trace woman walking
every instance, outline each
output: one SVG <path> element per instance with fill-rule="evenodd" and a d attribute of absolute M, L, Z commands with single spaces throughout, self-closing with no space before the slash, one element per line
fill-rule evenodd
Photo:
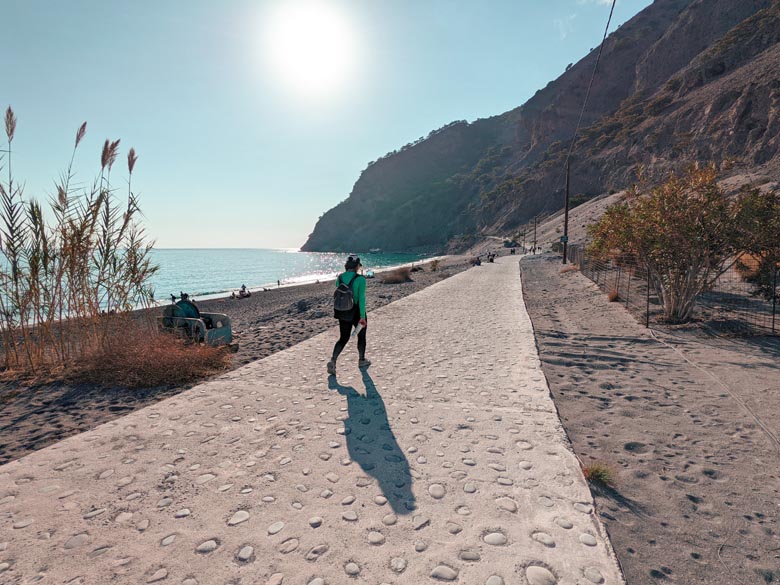
<path fill-rule="evenodd" d="M 339 356 L 349 341 L 354 326 L 357 330 L 357 344 L 359 355 L 358 367 L 363 368 L 370 366 L 371 362 L 365 358 L 367 321 L 366 316 L 366 278 L 357 273 L 362 265 L 359 257 L 349 256 L 345 264 L 345 272 L 339 275 L 336 281 L 336 291 L 334 295 L 334 317 L 339 320 L 340 336 L 334 347 L 332 357 L 327 366 L 327 373 L 336 376 L 336 362 Z"/>

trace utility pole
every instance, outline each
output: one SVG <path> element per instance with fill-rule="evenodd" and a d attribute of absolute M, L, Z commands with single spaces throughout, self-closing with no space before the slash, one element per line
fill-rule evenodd
<path fill-rule="evenodd" d="M 534 255 L 536 254 L 537 244 L 537 225 L 538 215 L 534 217 L 534 234 L 533 247 L 533 251 Z"/>
<path fill-rule="evenodd" d="M 570 161 L 567 161 L 566 172 L 565 208 L 564 217 L 564 230 L 563 237 L 561 238 L 563 246 L 563 264 L 567 264 L 568 240 L 569 207 L 570 183 Z"/>

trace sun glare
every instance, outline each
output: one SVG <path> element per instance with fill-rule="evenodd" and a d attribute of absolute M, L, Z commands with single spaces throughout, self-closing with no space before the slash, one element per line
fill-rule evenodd
<path fill-rule="evenodd" d="M 299 95 L 306 97 L 313 95 L 319 96 L 343 90 L 356 64 L 356 49 L 355 34 L 346 15 L 341 12 L 334 2 L 326 0 L 286 0 L 278 3 L 268 15 L 265 25 L 264 52 L 269 65 L 278 79 Z"/>

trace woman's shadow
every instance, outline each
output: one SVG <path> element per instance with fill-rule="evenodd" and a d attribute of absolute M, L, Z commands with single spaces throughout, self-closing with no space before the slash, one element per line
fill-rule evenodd
<path fill-rule="evenodd" d="M 347 398 L 348 416 L 344 423 L 348 450 L 351 459 L 359 464 L 362 469 L 377 480 L 382 491 L 396 514 L 403 515 L 411 513 L 416 507 L 415 500 L 411 487 L 412 481 L 409 464 L 390 427 L 384 402 L 368 372 L 362 369 L 362 380 L 366 391 L 365 395 L 359 393 L 353 387 L 340 385 L 334 376 L 329 376 L 329 388 L 334 389 Z"/>

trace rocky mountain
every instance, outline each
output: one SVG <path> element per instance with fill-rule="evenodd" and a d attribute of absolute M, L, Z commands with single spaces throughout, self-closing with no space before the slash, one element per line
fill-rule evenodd
<path fill-rule="evenodd" d="M 572 196 L 581 201 L 631 184 L 639 164 L 652 176 L 663 174 L 693 160 L 730 161 L 736 173 L 755 168 L 780 176 L 780 0 L 657 0 L 608 37 L 572 160 Z M 498 116 L 469 123 L 457 121 L 368 165 L 347 199 L 323 215 L 302 249 L 346 251 L 379 247 L 387 250 L 434 249 L 466 247 L 478 233 L 507 234 L 542 212 L 554 212 L 563 206 L 564 162 L 597 55 L 596 48 L 521 106 Z"/>

